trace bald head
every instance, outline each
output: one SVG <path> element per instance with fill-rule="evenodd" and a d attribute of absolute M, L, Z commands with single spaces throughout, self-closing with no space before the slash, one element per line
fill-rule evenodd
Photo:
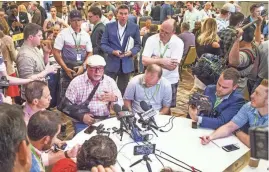
<path fill-rule="evenodd" d="M 164 21 L 161 26 L 160 31 L 160 40 L 165 44 L 167 43 L 175 32 L 175 20 L 173 19 L 169 19 L 165 21 Z"/>
<path fill-rule="evenodd" d="M 153 64 L 152 64 L 148 66 L 146 70 L 146 73 L 158 73 L 158 74 L 159 79 L 162 75 L 162 69 L 159 65 Z"/>
<path fill-rule="evenodd" d="M 172 31 L 176 30 L 175 29 L 175 20 L 173 19 L 168 19 L 166 20 L 162 23 L 161 27 L 166 27 L 171 28 Z"/>

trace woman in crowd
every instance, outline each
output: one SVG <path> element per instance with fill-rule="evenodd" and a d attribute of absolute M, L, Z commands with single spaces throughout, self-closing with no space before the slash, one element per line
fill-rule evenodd
<path fill-rule="evenodd" d="M 32 17 L 30 13 L 28 13 L 28 11 L 26 9 L 25 5 L 22 4 L 18 6 L 18 12 L 21 13 L 19 12 L 23 12 L 27 13 L 27 16 L 28 18 L 30 24 L 32 20 Z"/>
<path fill-rule="evenodd" d="M 202 26 L 200 35 L 198 38 L 197 43 L 198 43 L 196 47 L 198 57 L 201 57 L 202 54 L 207 53 L 213 54 L 216 55 L 220 55 L 220 45 L 219 43 L 220 39 L 217 34 L 217 24 L 215 20 L 216 19 L 209 18 L 207 19 L 206 19 Z"/>
<path fill-rule="evenodd" d="M 63 27 L 68 27 L 68 25 L 60 18 L 56 16 L 57 12 L 57 10 L 55 6 L 52 6 L 50 10 L 51 17 L 50 19 L 46 19 L 44 22 L 43 28 L 44 32 L 52 32 L 53 28 L 53 26 L 57 25 L 56 24 L 60 25 L 61 29 Z"/>

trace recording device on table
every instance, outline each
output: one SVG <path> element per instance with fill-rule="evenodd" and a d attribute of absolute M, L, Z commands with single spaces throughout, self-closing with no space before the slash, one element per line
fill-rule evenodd
<path fill-rule="evenodd" d="M 249 128 L 250 144 L 251 150 L 251 157 L 258 159 L 261 159 L 268 160 L 268 126 L 262 126 L 258 127 L 253 127 Z"/>
<path fill-rule="evenodd" d="M 140 163 L 140 162 L 145 161 L 146 163 L 146 167 L 147 165 L 148 172 L 152 172 L 152 170 L 149 162 L 148 161 L 152 162 L 150 158 L 149 159 L 148 155 L 153 154 L 155 154 L 155 150 L 156 144 L 145 144 L 147 145 L 142 145 L 134 146 L 134 155 L 143 155 L 143 157 L 137 161 L 130 165 L 130 167 L 132 167 Z"/>
<path fill-rule="evenodd" d="M 227 152 L 229 152 L 237 150 L 240 148 L 238 145 L 234 144 L 232 144 L 224 146 L 221 148 Z"/>
<path fill-rule="evenodd" d="M 155 152 L 155 150 L 156 144 L 145 144 L 147 145 L 142 145 L 134 146 L 134 155 L 145 155 L 154 154 Z"/>
<path fill-rule="evenodd" d="M 197 108 L 199 107 L 199 112 L 201 112 L 205 114 L 211 114 L 212 108 L 212 106 L 208 96 L 206 96 L 197 92 L 196 92 L 191 95 L 190 95 L 188 104 L 191 106 L 193 106 Z M 192 122 L 192 128 L 197 128 L 197 122 Z"/>
<path fill-rule="evenodd" d="M 104 131 L 105 127 L 104 129 L 104 124 L 100 124 L 97 126 L 92 125 L 87 128 L 84 132 L 84 133 L 89 134 L 90 134 L 94 131 L 96 130 L 97 134 L 108 134 L 109 137 L 110 132 Z"/>

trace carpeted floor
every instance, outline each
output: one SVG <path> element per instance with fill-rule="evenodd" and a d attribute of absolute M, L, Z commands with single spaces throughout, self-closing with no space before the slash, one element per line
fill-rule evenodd
<path fill-rule="evenodd" d="M 177 103 L 176 107 L 171 109 L 171 114 L 177 116 L 186 116 L 187 112 L 187 104 L 189 97 L 190 90 L 192 89 L 194 79 L 191 73 L 190 69 L 186 69 L 182 71 L 182 81 L 180 81 L 179 86 L 177 92 Z M 66 125 L 66 136 L 59 135 L 59 138 L 62 140 L 69 140 L 73 138 L 74 132 L 71 120 L 70 119 L 70 118 L 63 114 L 61 114 L 62 120 Z"/>

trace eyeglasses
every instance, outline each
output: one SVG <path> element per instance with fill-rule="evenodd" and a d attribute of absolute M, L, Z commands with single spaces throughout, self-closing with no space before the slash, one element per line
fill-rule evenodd
<path fill-rule="evenodd" d="M 92 71 L 97 72 L 100 71 L 98 72 L 103 72 L 104 71 L 104 67 L 92 67 L 88 68 Z"/>

